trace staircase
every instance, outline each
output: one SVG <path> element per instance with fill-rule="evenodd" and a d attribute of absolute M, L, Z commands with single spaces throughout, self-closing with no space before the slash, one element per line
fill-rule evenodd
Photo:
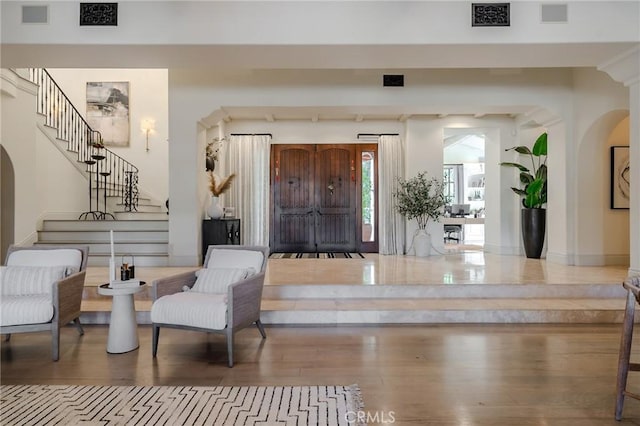
<path fill-rule="evenodd" d="M 163 205 L 138 190 L 138 168 L 123 158 L 104 147 L 100 133 L 92 129 L 45 69 L 29 69 L 30 80 L 38 85 L 37 101 L 38 127 L 42 132 L 58 149 L 88 180 L 86 196 L 88 211 L 71 218 L 44 220 L 35 244 L 68 245 L 86 245 L 90 247 L 89 266 L 105 266 L 109 264 L 110 250 L 110 230 L 114 231 L 115 257 L 130 255 L 135 258 L 135 266 L 168 266 L 168 217 Z"/>
<path fill-rule="evenodd" d="M 114 230 L 114 249 L 117 264 L 122 256 L 130 255 L 135 258 L 134 265 L 143 267 L 154 266 L 168 266 L 168 219 L 157 219 L 101 220 L 44 220 L 42 230 L 38 232 L 38 240 L 36 244 L 67 245 L 85 245 L 89 246 L 88 266 L 108 266 L 110 255 L 110 230 Z"/>

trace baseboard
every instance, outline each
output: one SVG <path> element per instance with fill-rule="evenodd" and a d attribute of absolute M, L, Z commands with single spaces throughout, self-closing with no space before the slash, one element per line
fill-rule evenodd
<path fill-rule="evenodd" d="M 566 254 L 547 252 L 546 255 L 546 260 L 549 262 L 564 265 L 573 265 L 574 261 L 573 256 L 570 256 Z"/>
<path fill-rule="evenodd" d="M 485 241 L 484 247 L 484 251 L 489 253 L 501 255 L 508 255 L 519 256 L 524 254 L 520 247 L 513 247 L 503 246 L 488 244 Z"/>
<path fill-rule="evenodd" d="M 630 259 L 628 254 L 619 254 L 617 255 L 575 255 L 575 266 L 628 266 Z"/>

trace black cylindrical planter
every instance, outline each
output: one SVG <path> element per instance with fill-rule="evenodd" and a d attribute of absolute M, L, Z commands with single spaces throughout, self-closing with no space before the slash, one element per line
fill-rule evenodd
<path fill-rule="evenodd" d="M 521 211 L 521 225 L 526 257 L 531 258 L 540 259 L 543 248 L 545 236 L 546 214 L 546 209 L 538 208 L 523 208 Z"/>

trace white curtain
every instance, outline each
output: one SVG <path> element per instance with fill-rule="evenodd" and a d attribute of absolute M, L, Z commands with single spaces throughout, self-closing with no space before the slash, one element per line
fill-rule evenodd
<path fill-rule="evenodd" d="M 378 146 L 379 166 L 378 170 L 379 186 L 379 213 L 380 217 L 379 228 L 379 253 L 392 255 L 405 253 L 405 219 L 395 211 L 393 194 L 397 187 L 398 177 L 403 178 L 405 173 L 403 144 L 399 136 L 390 136 L 384 135 L 379 137 Z"/>
<path fill-rule="evenodd" d="M 241 240 L 244 245 L 254 245 L 269 246 L 269 179 L 270 143 L 271 137 L 263 135 L 242 135 L 229 137 L 226 169 L 228 173 L 235 173 L 236 177 L 229 191 L 229 199 L 226 205 L 235 207 L 236 217 L 241 218 Z"/>

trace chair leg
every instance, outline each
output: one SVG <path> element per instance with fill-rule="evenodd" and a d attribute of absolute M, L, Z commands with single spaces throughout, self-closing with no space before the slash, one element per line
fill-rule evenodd
<path fill-rule="evenodd" d="M 256 325 L 263 339 L 266 339 L 266 335 L 264 327 L 259 318 L 256 322 Z"/>
<path fill-rule="evenodd" d="M 78 317 L 74 319 L 74 323 L 78 331 L 79 335 L 84 335 L 84 331 L 79 317 Z"/>
<path fill-rule="evenodd" d="M 59 328 L 58 324 L 54 323 L 53 325 L 52 323 L 52 357 L 53 361 L 58 361 L 59 359 L 59 351 L 60 337 Z"/>
<path fill-rule="evenodd" d="M 233 367 L 234 362 L 233 361 L 233 341 L 234 339 L 233 334 L 233 330 L 229 328 L 228 328 L 226 332 L 227 343 L 228 357 L 228 364 L 229 368 Z"/>
<path fill-rule="evenodd" d="M 152 340 L 152 356 L 155 358 L 157 354 L 157 351 L 159 336 L 160 327 L 154 324 L 153 323 Z"/>
<path fill-rule="evenodd" d="M 635 304 L 636 302 L 635 297 L 632 291 L 628 291 L 627 300 L 623 323 L 623 327 L 620 346 L 617 377 L 616 398 L 615 419 L 619 421 L 622 417 L 623 407 L 630 362 L 630 357 L 632 342 L 634 323 Z"/>
<path fill-rule="evenodd" d="M 6 334 L 5 338 L 5 342 L 9 342 L 11 337 L 11 334 Z"/>

